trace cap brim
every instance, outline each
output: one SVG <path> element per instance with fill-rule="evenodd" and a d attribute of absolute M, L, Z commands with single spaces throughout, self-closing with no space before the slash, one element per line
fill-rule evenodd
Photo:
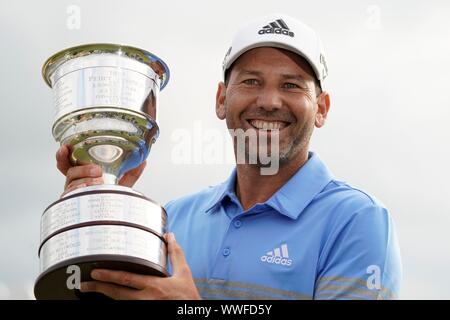
<path fill-rule="evenodd" d="M 299 55 L 306 60 L 313 70 L 316 76 L 316 78 L 319 82 L 323 82 L 319 79 L 321 79 L 320 73 L 316 66 L 312 63 L 312 59 L 296 48 L 281 42 L 271 41 L 264 41 L 262 42 L 254 43 L 248 46 L 241 49 L 241 50 L 234 54 L 233 58 L 228 61 L 223 71 L 223 77 L 225 77 L 225 73 L 232 64 L 243 54 L 248 51 L 252 49 L 263 47 L 273 47 L 283 49 L 290 51 Z"/>

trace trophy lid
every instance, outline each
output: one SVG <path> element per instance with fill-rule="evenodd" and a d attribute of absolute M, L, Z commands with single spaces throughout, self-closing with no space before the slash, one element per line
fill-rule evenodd
<path fill-rule="evenodd" d="M 96 43 L 92 44 L 86 44 L 65 49 L 51 56 L 44 64 L 42 70 L 42 75 L 46 83 L 52 88 L 50 77 L 57 68 L 69 60 L 80 57 L 92 54 L 110 53 L 115 54 L 120 54 L 148 65 L 159 77 L 161 81 L 161 90 L 167 85 L 170 75 L 169 68 L 165 62 L 155 55 L 145 50 L 135 47 L 125 45 L 104 43 Z"/>

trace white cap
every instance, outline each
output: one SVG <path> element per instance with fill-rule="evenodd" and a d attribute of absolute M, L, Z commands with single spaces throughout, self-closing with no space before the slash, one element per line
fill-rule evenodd
<path fill-rule="evenodd" d="M 321 41 L 315 31 L 298 20 L 283 14 L 272 14 L 257 19 L 238 30 L 233 39 L 232 43 L 225 56 L 223 63 L 223 75 L 224 79 L 227 70 L 238 58 L 242 54 L 251 49 L 259 47 L 273 47 L 285 49 L 293 52 L 303 57 L 311 65 L 322 88 L 326 77 L 327 77 L 328 71 Z"/>

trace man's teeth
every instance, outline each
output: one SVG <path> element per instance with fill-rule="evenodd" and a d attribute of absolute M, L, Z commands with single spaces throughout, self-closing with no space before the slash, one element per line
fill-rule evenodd
<path fill-rule="evenodd" d="M 286 123 L 277 121 L 271 121 L 255 120 L 251 120 L 250 123 L 253 126 L 258 129 L 273 130 L 279 130 L 285 127 L 286 125 Z"/>

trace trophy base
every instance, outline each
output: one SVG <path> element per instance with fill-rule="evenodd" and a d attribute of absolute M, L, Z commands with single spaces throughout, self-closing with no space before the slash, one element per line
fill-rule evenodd
<path fill-rule="evenodd" d="M 41 244 L 39 250 L 41 273 L 35 284 L 34 292 L 37 299 L 64 299 L 107 298 L 101 294 L 80 292 L 77 288 L 81 282 L 92 280 L 90 274 L 93 269 L 107 269 L 125 271 L 133 273 L 163 277 L 168 276 L 166 269 L 166 243 L 163 237 L 165 232 L 166 214 L 162 207 L 130 188 L 112 185 L 101 185 L 79 189 L 56 201 L 44 211 L 41 221 Z"/>
<path fill-rule="evenodd" d="M 104 269 L 124 271 L 140 274 L 162 277 L 167 277 L 168 273 L 164 268 L 154 263 L 141 259 L 129 256 L 105 255 L 92 255 L 94 256 L 82 257 L 69 260 L 54 266 L 39 276 L 34 287 L 34 293 L 37 300 L 61 300 L 110 299 L 99 293 L 82 292 L 76 288 L 71 288 L 75 283 L 67 284 L 69 275 L 67 272 L 68 266 L 75 265 L 79 267 L 81 282 L 89 281 L 93 280 L 90 275 L 91 271 L 95 269 Z"/>

